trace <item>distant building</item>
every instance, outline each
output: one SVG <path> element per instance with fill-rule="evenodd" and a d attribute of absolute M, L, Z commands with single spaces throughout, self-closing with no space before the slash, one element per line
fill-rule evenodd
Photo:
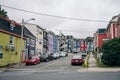
<path fill-rule="evenodd" d="M 80 42 L 80 52 L 86 52 L 87 50 L 87 42 L 83 39 L 81 39 Z"/>
<path fill-rule="evenodd" d="M 73 52 L 74 53 L 76 53 L 80 52 L 80 40 L 78 39 L 73 39 L 73 50 L 72 48 Z"/>
<path fill-rule="evenodd" d="M 59 45 L 60 51 L 62 51 L 67 52 L 67 48 L 66 37 L 63 33 L 60 32 L 59 39 L 59 43 L 60 47 Z"/>
<path fill-rule="evenodd" d="M 48 42 L 48 54 L 53 53 L 53 37 L 54 33 L 50 31 L 48 31 L 48 36 L 47 34 Z"/>
<path fill-rule="evenodd" d="M 72 53 L 73 51 L 73 36 L 71 35 L 67 35 L 66 38 L 67 48 L 67 52 Z"/>
<path fill-rule="evenodd" d="M 59 42 L 59 37 L 58 36 L 54 34 L 53 37 L 53 53 L 59 52 L 59 46 L 58 48 Z"/>

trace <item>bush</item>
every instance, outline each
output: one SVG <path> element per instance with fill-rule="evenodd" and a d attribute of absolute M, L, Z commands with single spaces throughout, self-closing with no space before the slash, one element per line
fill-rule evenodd
<path fill-rule="evenodd" d="M 103 55 L 102 56 L 101 60 L 103 64 L 110 66 L 120 66 L 120 38 L 114 38 L 116 39 L 109 40 L 103 43 L 102 48 Z"/>

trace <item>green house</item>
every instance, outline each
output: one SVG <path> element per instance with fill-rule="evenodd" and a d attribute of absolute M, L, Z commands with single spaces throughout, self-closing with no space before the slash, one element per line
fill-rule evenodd
<path fill-rule="evenodd" d="M 21 38 L 21 27 L 22 29 L 21 25 L 12 20 L 10 20 L 6 18 L 0 17 L 0 67 L 5 66 L 9 64 L 13 64 L 16 63 L 14 64 L 21 62 L 22 58 L 22 57 L 24 53 L 25 52 L 23 52 L 25 48 L 24 44 L 25 46 L 25 39 L 23 38 Z"/>

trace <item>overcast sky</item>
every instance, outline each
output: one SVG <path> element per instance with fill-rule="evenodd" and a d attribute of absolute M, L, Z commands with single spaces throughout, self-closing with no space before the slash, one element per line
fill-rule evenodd
<path fill-rule="evenodd" d="M 26 10 L 40 13 L 52 15 L 65 17 L 81 19 L 98 20 L 106 21 L 110 21 L 113 16 L 120 14 L 120 0 L 0 0 L 0 4 L 5 5 L 12 7 Z M 103 22 L 85 21 L 75 20 L 59 18 L 52 17 L 48 16 L 40 15 L 29 13 L 24 12 L 11 9 L 4 7 L 1 8 L 4 9 L 8 12 L 8 14 L 9 18 L 18 22 L 18 23 L 21 22 L 22 19 L 26 20 L 30 18 L 34 18 L 37 20 L 33 21 L 29 21 L 29 23 L 31 23 L 39 25 L 44 28 L 51 30 L 57 34 L 59 34 L 59 30 L 60 31 L 66 35 L 72 35 L 76 38 L 85 38 L 89 36 L 93 36 L 93 32 L 94 34 L 98 28 L 106 28 L 108 23 L 109 22 Z"/>

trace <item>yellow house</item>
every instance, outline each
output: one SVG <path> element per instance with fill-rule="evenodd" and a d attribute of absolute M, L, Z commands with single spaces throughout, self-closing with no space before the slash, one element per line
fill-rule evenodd
<path fill-rule="evenodd" d="M 20 62 L 20 60 L 22 60 L 20 56 L 22 56 L 22 52 L 25 48 L 25 41 L 24 37 L 22 40 L 21 35 L 21 27 L 22 29 L 21 25 L 20 25 L 14 21 L 4 18 L 0 17 L 0 67 L 5 66 L 9 64 L 11 64 L 15 63 L 15 64 Z"/>

